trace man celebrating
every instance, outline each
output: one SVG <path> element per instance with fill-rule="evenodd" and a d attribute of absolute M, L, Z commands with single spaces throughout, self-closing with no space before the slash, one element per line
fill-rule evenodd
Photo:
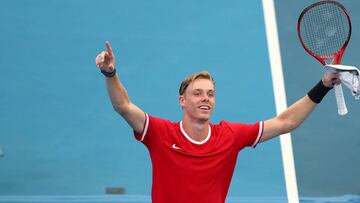
<path fill-rule="evenodd" d="M 220 203 L 225 201 L 239 151 L 248 146 L 255 147 L 259 143 L 284 133 L 290 132 L 301 124 L 332 87 L 340 83 L 336 73 L 324 75 L 321 81 L 305 96 L 279 115 L 271 119 L 251 124 L 235 123 L 222 121 L 218 124 L 211 124 L 210 120 L 215 104 L 215 83 L 211 75 L 206 71 L 193 74 L 183 80 L 179 90 L 179 102 L 183 112 L 182 122 L 173 122 L 149 115 L 131 102 L 125 89 L 117 76 L 115 66 L 115 57 L 109 42 L 106 43 L 107 50 L 100 53 L 96 58 L 96 65 L 105 76 L 107 89 L 113 107 L 126 121 L 132 127 L 136 139 L 141 142 L 148 148 L 153 168 L 152 201 L 158 203 L 191 203 Z"/>

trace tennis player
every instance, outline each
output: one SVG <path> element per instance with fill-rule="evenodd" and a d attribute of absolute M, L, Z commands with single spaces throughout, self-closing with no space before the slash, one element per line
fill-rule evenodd
<path fill-rule="evenodd" d="M 249 146 L 255 148 L 257 144 L 291 131 L 300 125 L 333 86 L 340 83 L 336 73 L 324 75 L 321 81 L 302 98 L 279 115 L 266 121 L 262 121 L 251 124 L 237 123 L 222 121 L 218 124 L 210 124 L 210 118 L 213 112 L 215 104 L 215 83 L 211 75 L 206 71 L 190 75 L 182 81 L 179 91 L 179 102 L 183 112 L 182 122 L 174 122 L 149 115 L 130 101 L 126 90 L 119 80 L 115 67 L 115 57 L 109 42 L 106 43 L 107 50 L 100 53 L 96 58 L 96 65 L 105 76 L 108 93 L 113 107 L 126 121 L 134 131 L 135 138 L 146 146 L 151 157 L 153 174 L 152 191 L 152 201 L 156 203 L 221 203 L 225 201 L 239 151 Z"/>

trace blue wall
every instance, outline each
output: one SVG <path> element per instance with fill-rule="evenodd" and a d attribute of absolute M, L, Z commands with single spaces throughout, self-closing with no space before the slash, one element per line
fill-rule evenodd
<path fill-rule="evenodd" d="M 261 1 L 189 1 L 144 0 L 130 1 L 87 1 L 83 0 L 71 1 L 42 0 L 24 1 L 3 1 L 0 10 L 0 111 L 0 145 L 5 156 L 0 159 L 0 195 L 100 195 L 105 193 L 105 187 L 124 187 L 127 194 L 151 195 L 151 164 L 145 147 L 134 139 L 131 130 L 121 118 L 113 111 L 107 96 L 103 77 L 95 67 L 94 62 L 95 56 L 105 48 L 104 40 L 110 40 L 116 55 L 116 64 L 119 76 L 126 87 L 133 102 L 150 114 L 176 121 L 181 120 L 182 113 L 177 100 L 177 91 L 181 81 L 187 74 L 206 69 L 213 74 L 216 81 L 217 105 L 212 122 L 216 123 L 223 119 L 249 123 L 270 118 L 275 115 L 274 101 L 266 43 Z M 239 160 L 229 192 L 229 196 L 286 196 L 279 142 L 278 138 L 258 146 L 255 150 L 248 149 L 240 153 Z"/>

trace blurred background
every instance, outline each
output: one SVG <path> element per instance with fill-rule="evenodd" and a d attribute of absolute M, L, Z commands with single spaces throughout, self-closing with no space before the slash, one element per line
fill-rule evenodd
<path fill-rule="evenodd" d="M 193 72 L 209 70 L 216 80 L 217 105 L 211 123 L 225 120 L 249 123 L 268 119 L 276 115 L 262 7 L 262 1 L 214 0 L 209 1 L 139 0 L 73 1 L 39 0 L 23 1 L 3 1 L 0 10 L 0 150 L 0 201 L 9 202 L 30 200 L 36 197 L 45 201 L 59 198 L 65 201 L 80 197 L 91 203 L 102 197 L 101 201 L 112 201 L 111 193 L 123 193 L 116 201 L 147 202 L 151 193 L 151 162 L 146 148 L 133 137 L 132 131 L 121 117 L 114 112 L 107 96 L 103 75 L 95 68 L 95 56 L 105 48 L 105 40 L 110 41 L 115 53 L 118 74 L 134 103 L 151 115 L 177 121 L 181 121 L 182 113 L 178 103 L 178 88 L 182 79 Z M 349 114 L 343 117 L 338 116 L 332 91 L 302 126 L 293 132 L 293 146 L 300 197 L 319 196 L 325 197 L 360 193 L 359 156 L 360 148 L 359 127 L 356 122 L 360 115 L 359 102 L 346 93 Z M 286 194 L 279 138 L 259 145 L 256 149 L 246 149 L 240 153 L 228 196 L 236 203 L 238 197 L 256 197 L 262 199 L 280 198 L 274 202 L 286 201 Z M 303 8 L 315 1 L 275 0 L 288 105 L 302 97 L 322 77 L 322 69 L 318 62 L 305 52 L 298 41 L 296 33 L 297 18 Z M 353 1 L 341 1 L 349 11 L 353 22 L 353 36 L 343 59 L 343 64 L 360 65 L 356 50 L 360 35 L 357 26 L 360 18 L 355 12 L 360 3 Z"/>

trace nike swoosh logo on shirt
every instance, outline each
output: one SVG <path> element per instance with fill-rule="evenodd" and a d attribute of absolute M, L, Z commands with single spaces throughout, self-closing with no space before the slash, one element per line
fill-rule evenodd
<path fill-rule="evenodd" d="M 181 148 L 180 148 L 175 144 L 173 144 L 172 147 L 174 149 L 181 150 Z"/>

